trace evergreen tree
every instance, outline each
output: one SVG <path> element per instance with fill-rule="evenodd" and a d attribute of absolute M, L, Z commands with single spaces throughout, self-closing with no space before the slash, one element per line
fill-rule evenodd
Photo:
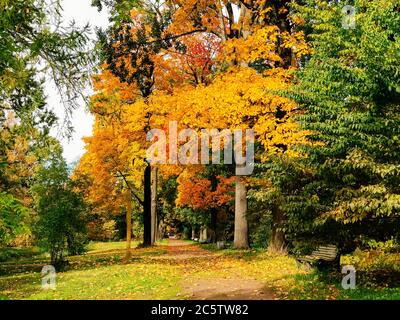
<path fill-rule="evenodd" d="M 0 33 L 1 37 L 0 48 L 0 116 L 4 111 L 11 110 L 16 113 L 18 117 L 22 119 L 35 117 L 35 121 L 42 122 L 52 115 L 47 109 L 43 92 L 44 79 L 51 80 L 57 87 L 65 106 L 68 115 L 72 108 L 76 107 L 89 80 L 92 66 L 92 54 L 88 45 L 89 41 L 88 36 L 89 26 L 80 29 L 72 24 L 67 27 L 63 26 L 60 1 L 34 0 L 1 0 L 0 5 Z"/>

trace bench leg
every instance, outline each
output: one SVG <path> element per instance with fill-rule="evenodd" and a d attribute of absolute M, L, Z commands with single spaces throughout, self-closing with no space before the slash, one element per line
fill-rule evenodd
<path fill-rule="evenodd" d="M 340 273 L 342 272 L 341 268 L 340 259 L 340 255 L 335 261 L 335 270 Z"/>
<path fill-rule="evenodd" d="M 341 272 L 340 267 L 340 259 L 336 259 L 333 261 L 329 261 L 331 262 L 319 260 L 316 264 L 317 269 L 321 271 L 330 271 Z"/>

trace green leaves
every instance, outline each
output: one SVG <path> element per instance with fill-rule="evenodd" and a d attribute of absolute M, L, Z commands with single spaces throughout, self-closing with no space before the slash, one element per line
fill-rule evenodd
<path fill-rule="evenodd" d="M 373 233 L 378 237 L 387 237 L 394 229 L 387 226 L 399 224 L 394 220 L 387 221 L 387 217 L 398 216 L 400 212 L 399 200 L 400 145 L 398 139 L 400 128 L 400 95 L 393 88 L 400 85 L 399 24 L 392 24 L 399 19 L 398 11 L 400 1 L 396 0 L 385 1 L 377 0 L 372 1 L 360 0 L 353 3 L 356 10 L 356 29 L 344 29 L 341 25 L 340 10 L 343 4 L 334 2 L 328 4 L 317 1 L 307 1 L 304 6 L 294 5 L 296 12 L 305 19 L 314 50 L 314 54 L 299 73 L 293 96 L 306 112 L 299 119 L 305 128 L 314 131 L 313 138 L 323 142 L 323 147 L 307 148 L 308 157 L 305 161 L 317 174 L 310 185 L 319 197 L 319 203 L 326 205 L 325 209 L 315 211 L 313 216 L 322 218 L 326 223 L 330 218 L 355 227 L 344 228 L 352 235 Z M 385 221 L 386 228 L 381 229 L 372 224 Z M 365 223 L 372 227 L 359 228 L 359 223 Z M 324 184 L 324 189 L 318 189 Z"/>
<path fill-rule="evenodd" d="M 20 201 L 19 201 L 11 195 L 4 192 L 0 192 L 0 245 L 7 245 L 11 241 L 18 235 L 28 230 L 26 225 L 28 217 L 28 209 L 22 205 Z"/>
<path fill-rule="evenodd" d="M 61 27 L 61 9 L 59 0 L 54 1 L 50 4 L 44 0 L 2 0 L 0 4 L 4 9 L 0 10 L 0 111 L 11 109 L 21 118 L 31 117 L 35 113 L 40 113 L 44 104 L 43 81 L 38 79 L 52 80 L 58 89 L 68 115 L 72 108 L 76 107 L 90 79 L 91 69 L 94 64 L 94 56 L 90 51 L 88 34 L 90 27 L 78 28 L 73 24 L 68 27 Z"/>
<path fill-rule="evenodd" d="M 51 262 L 55 264 L 63 264 L 65 251 L 69 254 L 76 254 L 80 253 L 84 250 L 85 236 L 85 206 L 81 196 L 75 193 L 73 189 L 74 186 L 69 177 L 67 165 L 62 156 L 61 148 L 54 153 L 50 159 L 39 171 L 36 178 L 36 183 L 31 189 L 33 196 L 35 209 L 38 214 L 38 220 L 34 228 L 35 233 L 39 245 L 49 251 L 51 255 Z"/>
<path fill-rule="evenodd" d="M 130 10 L 135 7 L 139 7 L 141 5 L 141 1 L 137 0 L 92 0 L 92 6 L 97 7 L 98 11 L 102 11 L 105 7 L 109 9 L 112 14 L 111 21 L 118 25 L 123 22 L 129 21 L 131 17 L 130 16 Z"/>

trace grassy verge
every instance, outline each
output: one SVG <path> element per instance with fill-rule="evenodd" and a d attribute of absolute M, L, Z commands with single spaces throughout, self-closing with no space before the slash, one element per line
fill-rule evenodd
<path fill-rule="evenodd" d="M 210 252 L 218 252 L 229 259 L 231 266 L 236 266 L 236 270 L 240 270 L 241 275 L 246 274 L 264 282 L 267 287 L 273 288 L 278 299 L 313 300 L 345 300 L 349 299 L 366 300 L 400 300 L 400 253 L 368 252 L 357 251 L 353 254 L 342 258 L 342 265 L 353 265 L 356 270 L 356 289 L 343 289 L 341 282 L 345 275 L 337 272 L 321 272 L 314 269 L 308 271 L 302 266 L 297 264 L 294 258 L 290 256 L 271 255 L 262 250 L 257 249 L 243 250 L 234 250 L 230 248 L 218 251 L 214 244 L 199 245 Z M 225 276 L 219 272 L 214 272 L 214 276 Z M 233 271 L 226 266 L 226 270 Z M 222 265 L 221 270 L 225 270 Z"/>
<path fill-rule="evenodd" d="M 70 264 L 65 271 L 57 273 L 57 290 L 43 290 L 41 286 L 41 269 L 47 260 L 43 258 L 41 261 L 31 260 L 29 255 L 23 260 L 13 260 L 20 264 L 19 269 L 0 277 L 0 299 L 44 299 L 69 300 L 82 299 L 86 300 L 97 299 L 168 299 L 175 298 L 180 290 L 179 284 L 179 274 L 174 267 L 147 259 L 149 257 L 163 254 L 167 252 L 161 248 L 154 247 L 145 249 L 132 249 L 130 261 L 125 261 L 125 242 L 111 242 L 107 243 L 90 243 L 88 254 L 69 258 Z M 134 246 L 139 245 L 135 242 Z"/>

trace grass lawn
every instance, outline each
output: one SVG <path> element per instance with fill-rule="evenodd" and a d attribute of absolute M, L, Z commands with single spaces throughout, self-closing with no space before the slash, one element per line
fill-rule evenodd
<path fill-rule="evenodd" d="M 174 272 L 173 268 L 159 268 L 155 265 L 148 265 L 141 263 L 135 263 L 126 265 L 112 265 L 100 266 L 88 269 L 63 272 L 57 274 L 57 290 L 42 290 L 40 286 L 40 274 L 34 273 L 25 274 L 7 277 L 0 280 L 0 286 L 2 291 L 2 295 L 12 299 L 66 299 L 70 300 L 79 299 L 89 300 L 96 299 L 167 299 L 177 294 L 179 289 L 175 285 L 177 278 Z"/>
<path fill-rule="evenodd" d="M 130 261 L 125 260 L 125 242 L 91 243 L 88 247 L 89 251 L 84 255 L 69 258 L 70 264 L 64 271 L 57 273 L 57 290 L 42 290 L 40 269 L 48 263 L 48 257 L 37 249 L 7 250 L 8 259 L 6 263 L 0 262 L 0 299 L 137 299 L 189 299 L 190 295 L 185 288 L 188 284 L 195 289 L 199 281 L 214 283 L 220 279 L 249 279 L 260 283 L 273 293 L 275 299 L 400 299 L 400 289 L 395 281 L 388 285 L 376 284 L 367 272 L 361 276 L 356 290 L 345 290 L 340 287 L 342 274 L 332 273 L 319 273 L 314 270 L 308 271 L 296 263 L 295 259 L 289 256 L 272 255 L 260 250 L 215 250 L 214 246 L 206 245 L 201 246 L 190 244 L 183 248 L 168 246 L 165 240 L 157 246 L 150 248 L 132 248 Z M 364 261 L 361 254 L 355 261 L 349 261 L 355 257 L 347 257 L 348 261 L 361 266 Z M 398 259 L 398 255 L 389 258 L 394 274 L 393 259 Z M 368 270 L 375 274 L 374 266 L 370 264 Z M 0 251 L 0 257 L 5 256 L 5 251 Z M 380 267 L 385 263 L 378 258 Z"/>
<path fill-rule="evenodd" d="M 140 299 L 166 299 L 177 294 L 178 288 L 173 288 L 176 281 L 173 268 L 165 267 L 161 268 L 156 264 L 146 263 L 142 257 L 162 255 L 166 251 L 156 247 L 145 249 L 132 250 L 132 256 L 128 262 L 124 261 L 126 244 L 122 242 L 110 242 L 106 243 L 89 243 L 87 254 L 69 258 L 70 264 L 65 271 L 57 273 L 57 290 L 41 290 L 41 268 L 47 264 L 48 257 L 35 249 L 25 250 L 24 255 L 20 254 L 18 258 L 0 265 L 0 299 Z M 139 242 L 132 242 L 132 248 L 136 247 Z"/>

